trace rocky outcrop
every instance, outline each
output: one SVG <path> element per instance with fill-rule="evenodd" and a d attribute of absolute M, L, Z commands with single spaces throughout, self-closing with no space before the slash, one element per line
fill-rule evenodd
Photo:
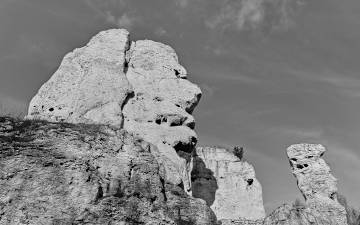
<path fill-rule="evenodd" d="M 197 136 L 194 130 L 195 120 L 191 114 L 202 96 L 199 87 L 187 80 L 187 71 L 180 64 L 175 51 L 169 46 L 149 40 L 130 41 L 128 31 L 121 29 L 113 29 L 101 32 L 92 38 L 87 45 L 66 55 L 57 71 L 40 89 L 30 103 L 26 121 L 17 121 L 7 118 L 0 118 L 0 225 L 11 224 L 202 224 L 217 224 L 215 214 L 223 225 L 298 224 L 341 225 L 358 222 L 358 213 L 339 203 L 335 178 L 331 175 L 329 167 L 322 158 L 326 148 L 320 145 L 308 144 L 291 145 L 287 150 L 293 174 L 306 201 L 305 205 L 283 205 L 265 219 L 261 185 L 256 178 L 253 166 L 242 159 L 243 149 L 228 150 L 223 148 L 195 147 Z"/>
<path fill-rule="evenodd" d="M 157 146 L 158 152 L 154 153 L 159 161 L 165 168 L 168 180 L 175 184 L 183 184 L 186 191 L 191 192 L 191 187 L 190 173 L 191 171 L 191 156 L 197 141 L 197 137 L 194 131 L 195 121 L 191 114 L 200 99 L 201 93 L 199 88 L 186 79 L 187 74 L 185 69 L 180 65 L 174 50 L 170 47 L 161 43 L 145 40 L 132 43 L 128 55 L 128 70 L 126 75 L 130 83 L 134 88 L 135 96 L 124 107 L 124 129 L 132 132 Z"/>
<path fill-rule="evenodd" d="M 193 196 L 204 199 L 214 212 L 219 220 L 226 224 L 257 224 L 261 223 L 265 216 L 265 212 L 263 204 L 262 193 L 262 188 L 255 175 L 255 171 L 252 165 L 234 155 L 232 151 L 224 148 L 208 147 L 197 147 L 194 159 L 194 166 L 192 174 Z"/>
<path fill-rule="evenodd" d="M 109 126 L 60 123 L 53 123 L 41 121 L 15 121 L 9 118 L 0 118 L 0 225 L 7 225 L 27 224 L 31 225 L 46 224 L 119 224 L 127 225 L 136 224 L 200 224 L 207 225 L 216 223 L 216 219 L 213 213 L 203 200 L 190 197 L 179 187 L 166 182 L 164 171 L 151 153 L 156 146 L 136 138 L 123 130 L 109 128 Z"/>
<path fill-rule="evenodd" d="M 125 73 L 126 68 L 125 59 L 125 54 L 129 46 L 129 33 L 125 30 L 110 30 L 101 32 L 90 40 L 90 42 L 84 47 L 76 49 L 65 56 L 58 69 L 54 74 L 39 90 L 30 102 L 27 119 L 40 119 L 55 122 L 83 123 L 92 124 L 105 124 L 114 126 L 120 128 L 122 124 L 122 107 L 126 100 L 132 93 L 132 88 L 127 79 Z"/>
<path fill-rule="evenodd" d="M 190 172 L 191 168 L 191 156 L 198 138 L 194 130 L 195 122 L 191 114 L 200 99 L 201 93 L 199 88 L 186 79 L 188 73 L 179 63 L 175 51 L 169 46 L 148 40 L 138 41 L 130 43 L 129 33 L 119 28 L 101 32 L 90 40 L 86 46 L 75 50 L 65 56 L 59 68 L 51 78 L 40 89 L 35 97 L 31 100 L 27 119 L 40 119 L 55 122 L 82 123 L 91 124 L 103 124 L 118 128 L 123 128 L 158 147 L 151 151 L 166 172 L 166 180 L 175 185 L 183 186 L 187 192 L 191 192 Z"/>
<path fill-rule="evenodd" d="M 304 206 L 298 207 L 287 205 L 282 206 L 273 212 L 265 221 L 264 225 L 277 224 L 281 225 L 300 224 L 333 225 L 347 225 L 346 209 L 337 201 L 337 179 L 331 174 L 331 170 L 322 157 L 326 151 L 325 147 L 319 144 L 297 144 L 291 146 L 287 149 L 287 153 L 294 176 L 297 178 L 297 184 L 305 199 L 305 203 Z"/>
<path fill-rule="evenodd" d="M 306 201 L 306 207 L 313 213 L 320 216 L 322 221 L 326 221 L 326 224 L 347 224 L 345 208 L 337 201 L 337 179 L 331 174 L 331 170 L 322 157 L 326 150 L 324 146 L 317 144 L 297 144 L 291 146 L 287 149 L 287 153 L 293 173 L 297 180 L 298 186 Z"/>

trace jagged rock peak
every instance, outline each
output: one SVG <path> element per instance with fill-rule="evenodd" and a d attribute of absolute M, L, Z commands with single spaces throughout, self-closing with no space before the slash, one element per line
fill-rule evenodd
<path fill-rule="evenodd" d="M 309 144 L 304 143 L 292 145 L 287 149 L 287 153 L 293 173 L 297 180 L 298 186 L 306 201 L 306 211 L 316 216 L 318 221 L 324 221 L 320 224 L 344 225 L 347 224 L 346 213 L 345 208 L 337 201 L 337 180 L 331 173 L 330 168 L 322 157 L 326 151 L 325 147 L 319 144 Z"/>
<path fill-rule="evenodd" d="M 204 199 L 212 209 L 219 220 L 226 224 L 259 224 L 265 218 L 265 213 L 262 196 L 262 187 L 256 177 L 255 171 L 252 165 L 235 155 L 233 151 L 225 148 L 213 147 L 196 147 L 196 155 L 194 159 L 194 168 L 192 173 L 193 189 L 193 196 Z"/>
<path fill-rule="evenodd" d="M 41 119 L 56 122 L 61 122 L 95 124 L 103 124 L 118 128 L 123 128 L 158 147 L 152 153 L 166 172 L 166 180 L 176 185 L 184 186 L 187 191 L 191 193 L 190 167 L 192 153 L 198 137 L 194 131 L 195 121 L 191 114 L 201 97 L 201 91 L 199 87 L 187 80 L 187 73 L 184 67 L 179 64 L 177 55 L 171 47 L 161 43 L 148 40 L 142 40 L 130 43 L 128 31 L 121 29 L 114 29 L 101 32 L 92 38 L 86 46 L 75 50 L 65 56 L 59 68 L 55 73 L 40 89 L 29 105 L 28 119 Z"/>

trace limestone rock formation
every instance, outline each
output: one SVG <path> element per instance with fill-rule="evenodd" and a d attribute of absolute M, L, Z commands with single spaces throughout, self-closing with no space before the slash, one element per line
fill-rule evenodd
<path fill-rule="evenodd" d="M 154 153 L 157 157 L 159 162 L 164 165 L 167 172 L 167 179 L 176 184 L 183 183 L 185 190 L 191 192 L 191 182 L 190 178 L 191 166 L 191 155 L 194 149 L 197 139 L 196 133 L 193 131 L 195 124 L 194 119 L 191 114 L 200 99 L 201 93 L 199 88 L 186 79 L 187 74 L 185 69 L 180 65 L 174 50 L 170 47 L 161 43 L 145 40 L 132 43 L 128 54 L 129 68 L 126 75 L 130 83 L 134 88 L 135 96 L 124 107 L 124 129 L 132 132 L 157 146 L 158 152 Z"/>
<path fill-rule="evenodd" d="M 226 224 L 261 224 L 265 216 L 265 212 L 263 204 L 262 193 L 262 188 L 255 175 L 255 171 L 252 165 L 236 156 L 229 150 L 224 148 L 206 147 L 197 147 L 194 159 L 194 168 L 192 174 L 193 196 L 204 199 L 214 212 L 219 220 Z"/>
<path fill-rule="evenodd" d="M 106 124 L 115 126 L 120 128 L 122 123 L 122 107 L 126 100 L 133 91 L 124 73 L 125 68 L 125 54 L 129 46 L 129 33 L 125 30 L 110 30 L 101 32 L 90 40 L 90 42 L 84 47 L 76 49 L 65 56 L 59 68 L 54 74 L 39 90 L 30 102 L 27 119 L 41 119 L 56 122 L 83 123 L 94 124 Z"/>
<path fill-rule="evenodd" d="M 304 207 L 294 207 L 287 205 L 282 206 L 273 212 L 265 221 L 264 225 L 277 224 L 281 225 L 304 224 L 329 225 L 347 225 L 346 209 L 337 201 L 337 179 L 331 174 L 331 170 L 322 157 L 326 151 L 325 147 L 319 144 L 297 144 L 291 146 L 287 149 L 287 153 L 293 173 L 297 180 L 298 186 L 306 201 Z"/>
<path fill-rule="evenodd" d="M 176 53 L 171 47 L 157 42 L 147 40 L 132 42 L 130 45 L 129 34 L 126 30 L 118 29 L 104 31 L 93 37 L 85 47 L 77 49 L 65 56 L 59 68 L 51 78 L 40 89 L 35 97 L 31 101 L 27 118 L 32 119 L 41 119 L 56 122 L 61 122 L 95 124 L 105 124 L 118 128 L 122 128 L 157 146 L 152 153 L 166 172 L 166 180 L 176 185 L 183 186 L 189 193 L 191 189 L 190 173 L 191 169 L 191 155 L 197 140 L 194 130 L 195 122 L 191 114 L 200 99 L 201 92 L 198 87 L 187 80 L 187 72 L 179 63 Z"/>
<path fill-rule="evenodd" d="M 190 197 L 178 186 L 165 182 L 164 178 L 165 174 L 151 153 L 156 147 L 131 135 L 123 130 L 109 128 L 109 126 L 60 123 L 53 123 L 42 121 L 15 121 L 9 118 L 0 118 L 0 225 L 14 225 L 27 224 L 31 225 L 46 224 L 85 224 L 89 225 L 108 224 L 119 224 L 123 225 L 142 224 L 162 225 L 171 224 L 196 224 L 209 225 L 217 223 L 213 213 L 203 200 Z"/>
<path fill-rule="evenodd" d="M 306 201 L 306 207 L 313 213 L 320 216 L 327 224 L 347 224 L 346 213 L 345 208 L 337 201 L 337 179 L 331 174 L 331 170 L 322 157 L 326 150 L 324 146 L 317 144 L 297 144 L 291 146 L 287 149 L 287 153 L 293 173 L 297 180 L 298 186 Z"/>

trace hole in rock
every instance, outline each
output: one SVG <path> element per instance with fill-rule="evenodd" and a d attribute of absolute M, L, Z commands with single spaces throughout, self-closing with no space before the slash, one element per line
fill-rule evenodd
<path fill-rule="evenodd" d="M 296 161 L 298 160 L 296 158 L 292 158 L 289 160 Z"/>
<path fill-rule="evenodd" d="M 178 76 L 180 75 L 180 72 L 176 69 L 174 69 L 175 75 Z"/>
<path fill-rule="evenodd" d="M 192 129 L 195 129 L 195 122 L 194 121 L 189 123 L 188 122 L 187 126 Z"/>
<path fill-rule="evenodd" d="M 302 166 L 307 167 L 308 167 L 308 164 L 305 164 Z"/>
<path fill-rule="evenodd" d="M 247 179 L 247 182 L 249 186 L 252 185 L 254 180 L 252 179 Z"/>
<path fill-rule="evenodd" d="M 159 124 L 159 125 L 163 123 L 167 123 L 167 117 L 164 115 L 158 115 L 156 119 L 155 120 L 156 123 Z"/>
<path fill-rule="evenodd" d="M 175 115 L 171 118 L 170 126 L 182 126 L 184 122 L 186 119 L 187 118 L 182 118 Z"/>
<path fill-rule="evenodd" d="M 191 153 L 193 151 L 194 147 L 195 146 L 197 141 L 195 137 L 191 137 L 191 140 L 187 143 L 182 142 L 180 141 L 175 144 L 174 149 L 177 151 L 175 152 L 183 151 L 181 152 Z"/>
<path fill-rule="evenodd" d="M 331 198 L 329 199 L 335 200 L 336 198 L 336 193 L 334 192 L 332 193 L 331 193 L 329 197 Z"/>
<path fill-rule="evenodd" d="M 159 102 L 160 102 L 164 100 L 162 97 L 156 96 L 156 98 L 155 96 L 153 100 Z"/>
<path fill-rule="evenodd" d="M 50 113 L 51 112 L 54 111 L 54 108 L 49 108 Z"/>
<path fill-rule="evenodd" d="M 298 164 L 296 167 L 299 169 L 303 169 L 304 167 L 302 165 Z"/>

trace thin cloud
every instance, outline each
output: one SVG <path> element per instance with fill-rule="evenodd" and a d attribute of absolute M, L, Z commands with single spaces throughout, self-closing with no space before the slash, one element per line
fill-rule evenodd
<path fill-rule="evenodd" d="M 227 29 L 231 28 L 239 31 L 261 29 L 275 30 L 276 29 L 287 29 L 294 25 L 293 17 L 297 9 L 302 6 L 304 1 L 300 0 L 223 0 L 219 12 L 209 18 L 205 22 L 206 26 L 211 29 Z"/>
<path fill-rule="evenodd" d="M 86 0 L 85 2 L 94 12 L 108 23 L 120 28 L 132 29 L 136 24 L 136 23 L 141 21 L 141 17 L 139 16 L 133 11 L 128 10 L 128 3 L 124 0 L 111 0 L 107 1 L 91 0 Z"/>
<path fill-rule="evenodd" d="M 106 12 L 106 20 L 107 22 L 112 24 L 120 28 L 124 28 L 131 29 L 134 25 L 137 20 L 138 19 L 134 16 L 131 16 L 126 13 L 125 13 L 118 17 L 114 15 L 110 12 Z"/>
<path fill-rule="evenodd" d="M 159 27 L 155 29 L 154 33 L 155 35 L 160 37 L 165 36 L 168 34 L 168 31 L 162 27 Z"/>
<path fill-rule="evenodd" d="M 187 0 L 175 0 L 176 5 L 182 8 L 186 8 L 189 4 L 189 1 Z"/>

